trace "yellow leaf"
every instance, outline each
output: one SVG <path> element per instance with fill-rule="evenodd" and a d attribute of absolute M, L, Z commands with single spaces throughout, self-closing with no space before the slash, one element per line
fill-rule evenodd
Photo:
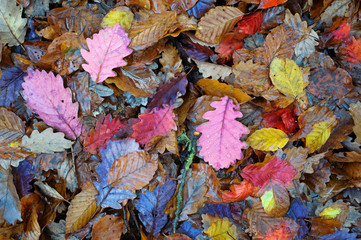
<path fill-rule="evenodd" d="M 112 27 L 116 24 L 119 23 L 122 28 L 127 32 L 130 28 L 132 24 L 133 18 L 134 20 L 134 15 L 130 10 L 128 7 L 122 6 L 123 7 L 118 7 L 113 9 L 106 14 L 102 21 L 101 25 L 103 28 Z"/>
<path fill-rule="evenodd" d="M 224 83 L 220 83 L 219 81 L 212 79 L 200 79 L 197 83 L 197 85 L 203 89 L 205 93 L 212 96 L 216 96 L 221 97 L 229 95 L 234 98 L 240 103 L 246 102 L 250 100 L 252 98 L 241 90 L 233 87 Z"/>
<path fill-rule="evenodd" d="M 294 98 L 301 97 L 304 93 L 304 89 L 306 85 L 303 78 L 303 73 L 296 63 L 292 60 L 288 59 L 274 58 L 270 66 L 270 77 L 273 84 L 279 91 L 287 96 Z"/>
<path fill-rule="evenodd" d="M 313 125 L 313 129 L 306 137 L 306 145 L 309 149 L 308 153 L 312 153 L 318 150 L 328 139 L 331 133 L 332 123 L 328 121 L 323 121 L 325 122 L 316 123 Z"/>
<path fill-rule="evenodd" d="M 226 33 L 232 29 L 237 22 L 242 18 L 243 14 L 244 13 L 235 7 L 225 6 L 220 6 L 211 9 L 207 12 L 205 16 L 202 17 L 198 25 L 195 36 L 201 40 L 210 43 L 218 43 L 221 41 L 221 37 Z"/>
<path fill-rule="evenodd" d="M 290 204 L 289 197 L 287 189 L 283 186 L 278 184 L 275 184 L 275 182 L 271 182 L 264 188 L 264 192 L 261 198 L 262 205 L 265 211 L 269 216 L 274 217 L 280 217 L 284 215 L 288 211 Z"/>
<path fill-rule="evenodd" d="M 231 240 L 238 239 L 237 236 L 237 230 L 236 226 L 229 221 L 227 217 L 224 217 L 224 218 L 212 223 L 210 227 L 206 230 L 203 231 L 213 240 Z"/>
<path fill-rule="evenodd" d="M 66 216 L 66 223 L 65 232 L 70 233 L 74 232 L 81 228 L 88 223 L 91 218 L 97 209 L 96 201 L 95 196 L 99 193 L 91 182 L 85 186 L 84 190 L 77 194 L 71 202 Z"/>
<path fill-rule="evenodd" d="M 279 149 L 279 148 L 283 148 L 288 142 L 289 140 L 287 134 L 285 133 L 281 130 L 273 128 L 263 128 L 256 131 L 247 139 L 247 143 L 253 148 L 258 150 L 267 151 L 275 151 Z"/>
<path fill-rule="evenodd" d="M 340 212 L 341 214 L 341 209 L 339 208 L 327 207 L 329 208 L 325 208 L 319 215 L 321 217 L 325 217 L 323 218 L 329 219 L 331 218 L 332 219 L 336 217 Z"/>

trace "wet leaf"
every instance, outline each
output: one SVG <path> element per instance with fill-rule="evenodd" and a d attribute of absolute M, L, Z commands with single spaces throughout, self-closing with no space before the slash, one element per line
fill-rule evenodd
<path fill-rule="evenodd" d="M 252 148 L 257 149 L 263 151 L 275 151 L 280 148 L 282 148 L 287 144 L 289 140 L 287 134 L 285 133 L 281 130 L 273 128 L 261 128 L 263 129 L 256 130 L 252 135 L 248 137 L 247 142 Z"/>
<path fill-rule="evenodd" d="M 94 240 L 101 240 L 105 236 L 110 239 L 118 239 L 122 236 L 123 230 L 124 221 L 121 217 L 113 215 L 106 215 L 98 220 L 94 225 L 93 227 L 92 234 Z"/>

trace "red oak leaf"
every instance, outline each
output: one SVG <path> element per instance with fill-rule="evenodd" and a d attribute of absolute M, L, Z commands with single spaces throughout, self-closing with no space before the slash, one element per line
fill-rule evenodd
<path fill-rule="evenodd" d="M 231 185 L 230 189 L 222 192 L 222 196 L 223 202 L 227 203 L 232 202 L 242 201 L 248 197 L 248 196 L 252 195 L 256 192 L 258 192 L 258 188 L 255 187 L 252 183 L 247 181 L 248 180 L 244 180 L 238 185 Z"/>
<path fill-rule="evenodd" d="M 105 117 L 99 118 L 96 124 L 96 125 L 95 129 L 91 129 L 84 141 L 85 150 L 90 153 L 95 154 L 99 148 L 104 147 L 108 141 L 112 139 L 115 134 L 116 134 L 127 125 L 123 123 L 118 119 L 112 119 L 112 117 L 110 114 Z"/>
<path fill-rule="evenodd" d="M 146 144 L 153 138 L 157 136 L 166 136 L 172 130 L 176 130 L 177 128 L 174 119 L 175 116 L 173 112 L 173 108 L 165 104 L 162 109 L 154 108 L 151 113 L 144 113 L 139 115 L 140 121 L 133 125 L 132 128 L 134 132 L 131 137 L 141 144 Z"/>
<path fill-rule="evenodd" d="M 278 157 L 274 157 L 269 160 L 265 162 L 253 164 L 246 166 L 241 172 L 241 176 L 245 179 L 250 182 L 255 186 L 261 188 L 267 185 L 270 181 L 275 180 L 282 184 L 286 187 L 290 184 L 294 177 L 296 176 L 297 172 L 287 161 L 279 159 Z"/>
<path fill-rule="evenodd" d="M 81 134 L 82 125 L 78 117 L 78 104 L 72 102 L 72 94 L 70 88 L 63 88 L 63 80 L 60 75 L 54 76 L 53 72 L 47 73 L 45 71 L 31 70 L 28 70 L 28 76 L 24 77 L 25 82 L 22 85 L 24 89 L 23 94 L 29 108 L 33 110 L 45 123 L 58 129 L 66 134 L 69 138 L 74 139 Z"/>
<path fill-rule="evenodd" d="M 241 112 L 236 110 L 237 106 L 234 105 L 232 100 L 226 96 L 220 101 L 213 101 L 210 105 L 215 108 L 215 110 L 206 112 L 202 117 L 209 121 L 197 127 L 196 130 L 202 133 L 202 134 L 198 141 L 198 146 L 201 146 L 200 155 L 204 157 L 204 161 L 208 162 L 212 166 L 217 170 L 221 168 L 226 168 L 235 163 L 237 159 L 243 159 L 242 149 L 247 148 L 247 144 L 239 140 L 243 134 L 247 134 L 250 130 L 241 123 L 235 119 L 243 116 Z"/>
<path fill-rule="evenodd" d="M 262 125 L 267 128 L 276 128 L 281 130 L 285 132 L 290 135 L 294 134 L 298 129 L 297 116 L 294 111 L 294 109 L 289 107 L 289 108 L 282 109 L 269 113 L 265 115 L 263 120 Z"/>

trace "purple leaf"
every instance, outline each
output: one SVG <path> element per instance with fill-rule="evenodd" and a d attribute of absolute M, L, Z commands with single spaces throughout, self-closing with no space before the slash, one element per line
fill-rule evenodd
<path fill-rule="evenodd" d="M 159 234 L 161 230 L 168 221 L 167 216 L 164 212 L 166 206 L 170 200 L 172 198 L 176 188 L 176 182 L 168 179 L 162 186 L 157 186 L 155 190 L 151 192 L 149 190 L 143 194 L 139 195 L 139 199 L 135 200 L 135 206 L 139 212 L 139 217 L 141 221 L 149 234 L 150 232 L 152 236 Z"/>
<path fill-rule="evenodd" d="M 239 140 L 243 134 L 246 134 L 250 131 L 244 125 L 235 119 L 243 116 L 241 112 L 235 110 L 236 106 L 232 103 L 234 102 L 226 96 L 221 99 L 221 101 L 215 101 L 211 103 L 211 107 L 217 108 L 213 111 L 209 111 L 204 114 L 202 118 L 209 120 L 209 121 L 197 127 L 196 130 L 202 133 L 201 137 L 199 138 L 198 145 L 202 147 L 199 154 L 204 157 L 204 161 L 208 162 L 212 166 L 217 170 L 228 167 L 236 162 L 236 159 L 242 159 L 243 155 L 241 149 L 247 148 L 247 144 Z"/>
<path fill-rule="evenodd" d="M 193 228 L 192 223 L 188 221 L 184 221 L 180 226 L 177 232 L 183 234 L 185 234 L 193 239 L 196 239 L 197 236 L 202 233 L 202 230 L 200 229 Z"/>
<path fill-rule="evenodd" d="M 18 167 L 13 169 L 14 183 L 18 192 L 19 192 L 20 198 L 21 198 L 26 195 L 29 194 L 32 187 L 29 183 L 34 179 L 35 175 L 32 171 L 32 163 L 28 162 L 28 158 L 21 162 L 20 162 Z"/>
<path fill-rule="evenodd" d="M 220 204 L 207 204 L 200 210 L 202 214 L 209 214 L 213 216 L 217 215 L 216 214 L 221 218 L 227 217 L 227 218 L 231 219 L 232 217 L 232 211 L 230 206 L 228 205 L 230 204 L 222 203 Z"/>
<path fill-rule="evenodd" d="M 213 3 L 217 1 L 215 0 L 199 0 L 191 9 L 187 11 L 188 15 L 193 16 L 198 19 L 202 17 L 207 11 L 213 7 L 214 7 L 214 5 Z"/>
<path fill-rule="evenodd" d="M 11 67 L 11 68 L 4 69 L 1 75 L 0 84 L 0 106 L 8 107 L 16 100 L 19 95 L 20 97 L 20 91 L 22 88 L 22 84 L 24 80 L 25 71 L 24 73 L 19 67 Z"/>
<path fill-rule="evenodd" d="M 359 239 L 361 238 L 357 238 L 357 233 L 349 233 L 345 230 L 341 230 L 343 231 L 336 231 L 335 233 L 322 236 L 317 237 L 321 240 L 354 240 Z"/>
<path fill-rule="evenodd" d="M 93 34 L 93 39 L 87 38 L 86 40 L 88 45 L 89 51 L 82 49 L 81 54 L 88 63 L 81 66 L 88 72 L 89 72 L 93 81 L 100 83 L 107 79 L 109 77 L 113 77 L 117 74 L 111 69 L 126 65 L 126 62 L 122 59 L 132 53 L 132 50 L 126 47 L 129 45 L 130 41 L 125 32 L 118 23 L 112 27 L 102 30 L 97 34 Z"/>
<path fill-rule="evenodd" d="M 50 126 L 55 127 L 66 134 L 69 138 L 74 139 L 81 134 L 82 125 L 78 117 L 78 104 L 72 102 L 72 94 L 70 88 L 63 88 L 63 80 L 60 75 L 54 76 L 53 72 L 47 73 L 44 71 L 39 72 L 38 70 L 32 71 L 34 70 L 28 69 L 28 75 L 24 79 L 25 81 L 22 85 L 24 89 L 23 94 L 29 108 L 35 112 L 44 122 Z"/>

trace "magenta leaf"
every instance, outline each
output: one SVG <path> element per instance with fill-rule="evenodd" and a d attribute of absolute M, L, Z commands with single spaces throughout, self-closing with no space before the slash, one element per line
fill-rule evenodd
<path fill-rule="evenodd" d="M 250 131 L 244 125 L 235 119 L 243 116 L 241 112 L 235 110 L 236 107 L 230 99 L 226 96 L 220 101 L 215 101 L 211 103 L 211 106 L 215 108 L 215 110 L 206 112 L 202 117 L 210 121 L 197 127 L 196 130 L 202 133 L 197 146 L 201 146 L 200 155 L 204 157 L 204 161 L 208 162 L 212 166 L 217 170 L 228 167 L 236 162 L 236 159 L 242 159 L 243 155 L 241 150 L 247 148 L 247 144 L 239 140 L 243 134 L 246 134 Z"/>
<path fill-rule="evenodd" d="M 54 76 L 53 72 L 47 73 L 45 71 L 31 70 L 28 70 L 28 76 L 24 77 L 25 82 L 21 85 L 24 89 L 23 94 L 29 108 L 35 112 L 44 122 L 50 126 L 55 127 L 66 134 L 69 138 L 74 139 L 81 134 L 82 125 L 78 117 L 78 104 L 72 102 L 72 94 L 70 88 L 63 88 L 63 80 L 60 75 Z"/>
<path fill-rule="evenodd" d="M 90 74 L 93 81 L 100 83 L 107 79 L 109 77 L 113 77 L 117 74 L 111 69 L 118 67 L 126 65 L 126 62 L 122 59 L 132 53 L 132 50 L 126 47 L 129 45 L 130 41 L 125 32 L 118 23 L 112 27 L 102 30 L 97 34 L 93 34 L 93 39 L 87 38 L 86 40 L 88 45 L 89 51 L 82 49 L 81 54 L 88 63 L 81 66 Z"/>

